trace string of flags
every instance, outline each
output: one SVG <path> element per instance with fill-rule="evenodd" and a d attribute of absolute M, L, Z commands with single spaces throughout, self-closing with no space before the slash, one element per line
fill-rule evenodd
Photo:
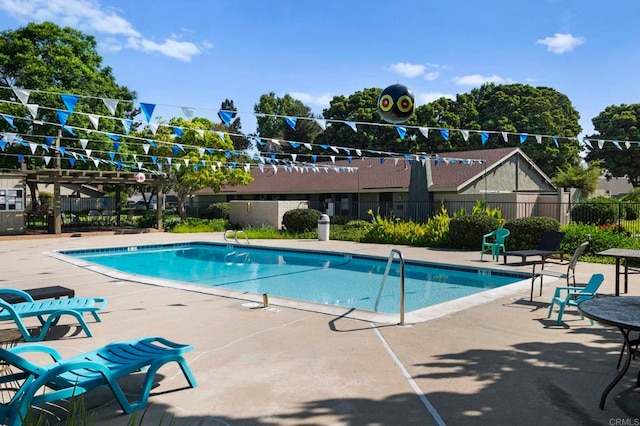
<path fill-rule="evenodd" d="M 558 148 L 561 140 L 578 140 L 578 137 L 567 137 L 552 135 L 511 132 L 488 130 L 477 130 L 399 125 L 384 123 L 361 122 L 344 120 L 317 118 L 284 116 L 275 114 L 253 113 L 244 113 L 226 110 L 217 110 L 218 116 L 227 126 L 231 123 L 236 114 L 250 114 L 257 117 L 264 116 L 284 119 L 285 123 L 294 130 L 300 120 L 312 120 L 323 130 L 334 124 L 348 125 L 356 134 L 362 126 L 394 127 L 402 141 L 407 135 L 408 130 L 415 129 L 427 139 L 435 132 L 448 141 L 455 133 L 459 133 L 465 141 L 473 134 L 479 134 L 483 145 L 487 143 L 491 137 L 496 136 L 508 142 L 510 137 L 517 137 L 521 144 L 531 140 L 541 144 L 544 140 L 551 140 Z M 74 112 L 77 103 L 81 98 L 101 99 L 110 114 L 114 116 L 119 103 L 135 104 L 129 100 L 122 100 L 81 95 L 67 94 L 18 88 L 7 86 L 0 86 L 0 89 L 11 90 L 21 103 L 27 107 L 35 120 L 38 109 L 43 107 L 29 102 L 30 93 L 37 92 L 59 95 L 66 109 L 57 111 L 62 124 Z M 139 106 L 147 126 L 154 134 L 160 124 L 151 122 L 156 107 L 163 104 L 140 102 Z M 96 131 L 98 128 L 100 119 L 113 117 L 90 113 L 79 113 L 87 116 Z M 182 112 L 186 120 L 191 120 L 195 115 L 195 107 L 181 106 Z M 132 119 L 120 119 L 126 135 L 131 127 Z M 600 141 L 613 143 L 618 141 L 600 139 Z M 590 138 L 584 142 L 592 147 Z M 637 145 L 637 141 L 628 141 L 632 143 Z M 174 130 L 179 133 L 180 128 Z M 212 109 L 198 108 L 205 110 Z"/>

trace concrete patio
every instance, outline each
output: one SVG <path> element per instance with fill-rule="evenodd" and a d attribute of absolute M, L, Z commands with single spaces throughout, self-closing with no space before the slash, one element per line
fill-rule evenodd
<path fill-rule="evenodd" d="M 329 314 L 273 304 L 266 310 L 245 298 L 228 297 L 119 280 L 44 255 L 51 250 L 184 241 L 224 241 L 221 233 L 203 234 L 148 233 L 123 235 L 103 234 L 31 238 L 26 236 L 0 239 L 2 286 L 24 289 L 58 284 L 75 289 L 77 296 L 105 296 L 109 303 L 101 323 L 89 323 L 95 337 L 87 339 L 72 322 L 62 322 L 44 342 L 68 357 L 114 341 L 157 335 L 182 343 L 194 344 L 195 350 L 185 356 L 199 384 L 191 390 L 174 364 L 161 369 L 146 411 L 135 416 L 135 424 L 214 425 L 390 425 L 548 424 L 585 425 L 637 424 L 640 413 L 640 395 L 633 389 L 639 365 L 634 361 L 628 374 L 610 393 L 604 411 L 597 408 L 601 392 L 614 376 L 622 339 L 618 329 L 582 321 L 574 308 L 567 309 L 562 327 L 555 325 L 555 315 L 547 319 L 548 304 L 556 284 L 546 280 L 542 295 L 529 302 L 529 285 L 520 285 L 496 298 L 480 298 L 482 303 L 452 313 L 441 312 L 433 319 L 401 326 L 348 318 L 339 312 Z M 531 272 L 531 266 L 518 266 L 479 260 L 479 253 L 399 247 L 405 258 Z M 250 244 L 346 252 L 387 256 L 394 246 L 332 241 L 299 240 L 268 240 Z M 86 394 L 85 403 L 98 425 L 128 424 L 131 416 L 125 416 L 107 388 Z M 593 272 L 605 273 L 601 294 L 614 293 L 614 266 L 579 262 L 578 281 L 584 284 Z M 640 295 L 640 275 L 630 275 L 629 295 Z M 125 386 L 133 396 L 139 383 L 135 377 L 126 381 Z"/>

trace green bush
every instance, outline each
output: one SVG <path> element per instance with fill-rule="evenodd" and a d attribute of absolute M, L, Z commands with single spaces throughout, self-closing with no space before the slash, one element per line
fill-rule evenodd
<path fill-rule="evenodd" d="M 317 229 L 317 224 L 318 220 L 322 214 L 320 211 L 313 209 L 295 209 L 286 212 L 283 216 L 283 224 L 288 231 L 298 233 L 311 231 Z"/>
<path fill-rule="evenodd" d="M 443 248 L 449 246 L 450 220 L 451 220 L 446 210 L 442 204 L 440 213 L 437 214 L 430 218 L 425 225 L 425 244 L 429 247 L 436 247 Z"/>
<path fill-rule="evenodd" d="M 607 227 L 601 228 L 595 225 L 574 223 L 562 227 L 561 231 L 566 233 L 560 247 L 566 253 L 572 254 L 579 245 L 586 241 L 590 242 L 589 246 L 585 253 L 592 256 L 599 252 L 612 248 L 619 248 L 640 249 L 640 239 L 635 238 L 625 233 L 618 232 Z"/>
<path fill-rule="evenodd" d="M 508 244 L 509 250 L 523 250 L 535 248 L 545 232 L 550 231 L 559 231 L 560 227 L 560 223 L 555 219 L 548 217 L 526 217 L 510 220 L 503 226 L 511 232 L 508 238 Z"/>
<path fill-rule="evenodd" d="M 363 220 L 351 220 L 344 224 L 344 229 L 369 228 L 372 224 L 370 222 Z"/>
<path fill-rule="evenodd" d="M 220 202 L 218 203 L 214 203 L 209 205 L 202 214 L 202 218 L 209 219 L 229 219 L 229 202 Z"/>
<path fill-rule="evenodd" d="M 615 223 L 618 219 L 620 210 L 624 214 L 617 201 L 607 197 L 600 196 L 588 199 L 574 206 L 571 211 L 571 218 L 573 222 L 577 222 L 585 224 L 590 224 L 601 225 L 609 223 Z"/>
<path fill-rule="evenodd" d="M 456 249 L 475 249 L 480 250 L 482 243 L 482 239 L 483 235 L 487 234 L 496 229 L 501 227 L 501 220 L 497 217 L 485 215 L 474 215 L 470 216 L 456 216 L 452 218 L 449 223 L 449 235 L 450 247 Z"/>
<path fill-rule="evenodd" d="M 177 233 L 212 232 L 222 232 L 229 228 L 229 222 L 225 219 L 209 219 L 191 218 L 187 218 L 171 228 L 170 232 Z"/>

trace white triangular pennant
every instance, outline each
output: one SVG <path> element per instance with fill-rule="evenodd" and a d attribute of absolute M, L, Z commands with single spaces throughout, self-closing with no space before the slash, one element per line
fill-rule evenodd
<path fill-rule="evenodd" d="M 250 170 L 250 164 L 245 164 L 244 166 L 244 170 L 245 172 L 249 172 Z"/>
<path fill-rule="evenodd" d="M 155 135 L 158 129 L 159 125 L 158 123 L 148 123 L 148 126 L 153 134 Z"/>
<path fill-rule="evenodd" d="M 199 155 L 201 158 L 204 154 L 205 150 L 205 148 L 198 148 Z"/>
<path fill-rule="evenodd" d="M 172 163 L 172 159 L 171 157 L 167 157 L 166 160 L 169 165 L 170 167 Z"/>
<path fill-rule="evenodd" d="M 506 132 L 501 132 L 501 134 L 503 138 L 504 142 L 508 142 L 508 133 Z"/>
<path fill-rule="evenodd" d="M 598 140 L 598 146 L 601 150 L 603 148 L 604 144 L 604 140 Z"/>
<path fill-rule="evenodd" d="M 333 156 L 330 156 L 330 158 L 333 164 L 334 162 L 335 164 L 335 158 L 337 157 Z"/>
<path fill-rule="evenodd" d="M 295 163 L 297 156 L 297 154 L 291 154 L 292 161 L 294 161 Z"/>
<path fill-rule="evenodd" d="M 274 176 L 276 174 L 277 174 L 278 169 L 276 165 L 272 165 L 273 171 Z"/>
<path fill-rule="evenodd" d="M 197 134 L 202 138 L 204 138 L 204 131 L 201 129 L 194 129 Z"/>
<path fill-rule="evenodd" d="M 542 142 L 542 136 L 540 135 L 535 135 L 536 142 L 539 144 L 543 143 Z"/>
<path fill-rule="evenodd" d="M 138 169 L 142 169 L 143 163 L 141 162 L 137 162 Z"/>
<path fill-rule="evenodd" d="M 323 131 L 326 130 L 326 120 L 322 119 L 315 119 L 316 123 L 320 126 Z"/>
<path fill-rule="evenodd" d="M 105 105 L 111 114 L 111 115 L 115 115 L 115 112 L 118 104 L 118 100 L 112 99 L 104 98 L 102 99 Z"/>
<path fill-rule="evenodd" d="M 88 139 L 79 139 L 81 146 L 83 149 L 87 149 L 86 148 L 88 144 Z"/>
<path fill-rule="evenodd" d="M 191 121 L 193 119 L 194 115 L 194 108 L 190 107 L 182 107 L 183 114 L 184 114 L 187 119 L 187 120 Z"/>
<path fill-rule="evenodd" d="M 28 104 L 26 105 L 29 112 L 34 119 L 37 118 L 38 108 L 39 108 L 38 104 Z"/>
<path fill-rule="evenodd" d="M 356 149 L 355 151 L 358 156 L 361 156 L 362 154 L 360 149 Z"/>
<path fill-rule="evenodd" d="M 93 159 L 93 161 L 96 167 L 98 167 L 100 163 L 100 159 Z"/>
<path fill-rule="evenodd" d="M 429 129 L 429 128 L 424 127 L 420 127 L 419 130 L 424 137 L 428 139 Z"/>
<path fill-rule="evenodd" d="M 49 161 L 50 163 L 51 157 L 49 156 L 45 156 L 43 157 L 46 165 L 49 165 Z"/>
<path fill-rule="evenodd" d="M 90 157 L 92 152 L 92 150 L 90 149 L 85 149 L 85 152 L 88 157 Z"/>
<path fill-rule="evenodd" d="M 184 161 L 186 167 L 187 166 L 188 168 L 189 162 L 191 160 L 187 159 L 182 160 Z"/>
<path fill-rule="evenodd" d="M 148 155 L 149 150 L 151 145 L 149 144 L 143 144 L 143 149 L 146 155 L 147 153 Z"/>
<path fill-rule="evenodd" d="M 29 146 L 32 153 L 33 154 L 35 154 L 35 152 L 37 148 L 38 144 L 31 142 L 29 142 Z"/>
<path fill-rule="evenodd" d="M 90 121 L 94 128 L 95 129 L 97 130 L 99 125 L 99 116 L 95 114 L 88 114 L 88 117 Z"/>
<path fill-rule="evenodd" d="M 278 145 L 280 145 L 280 141 L 276 139 L 273 139 L 271 140 L 273 144 Z"/>
<path fill-rule="evenodd" d="M 461 133 L 464 140 L 464 141 L 468 141 L 469 135 L 469 131 L 467 130 L 460 130 L 460 134 Z"/>
<path fill-rule="evenodd" d="M 303 144 L 308 150 L 312 151 L 313 149 L 312 150 L 312 145 L 309 143 L 305 143 Z"/>
<path fill-rule="evenodd" d="M 628 150 L 631 146 L 630 141 L 626 141 L 625 144 L 625 146 Z"/>
<path fill-rule="evenodd" d="M 13 88 L 13 90 L 14 94 L 18 97 L 22 104 L 25 105 L 28 103 L 29 96 L 31 92 L 31 90 L 27 89 Z"/>

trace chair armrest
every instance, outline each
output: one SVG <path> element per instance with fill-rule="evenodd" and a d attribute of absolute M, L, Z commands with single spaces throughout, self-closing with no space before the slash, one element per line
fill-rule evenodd
<path fill-rule="evenodd" d="M 14 354 L 20 354 L 32 352 L 39 352 L 44 353 L 50 355 L 55 362 L 59 362 L 62 358 L 60 354 L 53 348 L 48 346 L 42 345 L 19 345 L 6 350 Z"/>

